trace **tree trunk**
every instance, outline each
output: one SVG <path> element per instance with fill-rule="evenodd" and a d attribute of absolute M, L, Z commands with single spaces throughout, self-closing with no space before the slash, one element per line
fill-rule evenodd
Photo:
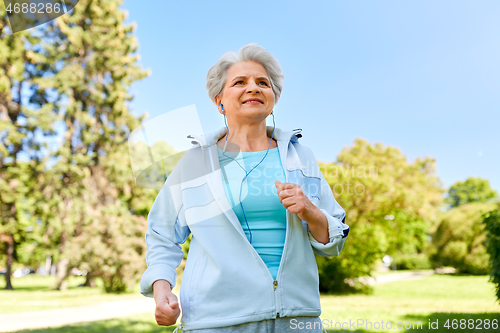
<path fill-rule="evenodd" d="M 8 235 L 10 236 L 5 237 L 7 245 L 7 258 L 6 263 L 7 269 L 5 275 L 6 286 L 5 289 L 8 290 L 13 290 L 13 287 L 11 281 L 11 272 L 12 266 L 14 259 L 14 239 L 13 235 Z"/>
<path fill-rule="evenodd" d="M 45 266 L 45 270 L 47 275 L 50 276 L 51 272 L 52 260 L 52 258 L 49 254 L 46 258 Z"/>
<path fill-rule="evenodd" d="M 62 259 L 56 263 L 56 283 L 54 289 L 59 290 L 67 290 L 66 278 L 68 277 L 69 273 L 69 259 Z"/>
<path fill-rule="evenodd" d="M 89 271 L 86 276 L 86 280 L 84 284 L 85 287 L 96 287 L 94 277 Z"/>
<path fill-rule="evenodd" d="M 69 274 L 69 259 L 62 259 L 57 262 L 56 267 L 56 281 L 54 289 L 59 290 L 66 290 L 67 288 L 66 279 Z M 60 238 L 60 243 L 59 250 L 60 256 L 64 254 L 66 240 L 67 238 L 67 231 L 62 231 Z"/>

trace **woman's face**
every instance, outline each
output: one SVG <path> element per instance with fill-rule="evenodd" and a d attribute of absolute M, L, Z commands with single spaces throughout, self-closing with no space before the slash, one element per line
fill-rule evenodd
<path fill-rule="evenodd" d="M 217 96 L 216 100 L 219 111 L 221 111 L 220 104 L 221 102 L 228 118 L 235 118 L 251 120 L 251 119 L 261 121 L 267 117 L 272 112 L 275 102 L 275 96 L 271 86 L 269 78 L 265 69 L 261 64 L 251 61 L 247 61 L 234 64 L 228 69 L 226 82 L 223 91 L 222 96 Z"/>

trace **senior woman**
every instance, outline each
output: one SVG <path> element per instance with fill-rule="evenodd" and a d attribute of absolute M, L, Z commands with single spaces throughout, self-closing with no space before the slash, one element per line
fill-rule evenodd
<path fill-rule="evenodd" d="M 159 325 L 167 326 L 175 324 L 180 312 L 179 302 L 172 290 L 176 282 L 176 269 L 184 256 L 180 245 L 192 234 L 189 252 L 181 284 L 180 299 L 183 314 L 180 327 L 185 332 L 322 332 L 318 271 L 314 255 L 337 256 L 342 249 L 349 227 L 344 223 L 345 213 L 334 198 L 331 189 L 322 174 L 311 150 L 299 143 L 300 129 L 288 131 L 266 125 L 267 116 L 274 115 L 273 109 L 281 94 L 283 77 L 278 61 L 263 48 L 253 43 L 240 48 L 238 54 L 227 52 L 207 73 L 207 87 L 210 97 L 223 117 L 226 125 L 214 133 L 194 136 L 194 147 L 185 154 L 174 169 L 155 200 L 148 217 L 148 230 L 146 234 L 148 268 L 141 278 L 141 293 L 156 300 L 155 318 Z"/>

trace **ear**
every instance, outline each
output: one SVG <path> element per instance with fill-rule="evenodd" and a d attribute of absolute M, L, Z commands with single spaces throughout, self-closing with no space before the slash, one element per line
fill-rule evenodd
<path fill-rule="evenodd" d="M 219 111 L 220 113 L 221 111 L 220 106 L 221 100 L 221 96 L 219 95 L 215 97 L 215 103 Z"/>

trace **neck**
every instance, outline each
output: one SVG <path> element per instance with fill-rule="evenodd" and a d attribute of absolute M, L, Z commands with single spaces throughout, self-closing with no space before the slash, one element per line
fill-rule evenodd
<path fill-rule="evenodd" d="M 228 124 L 229 130 L 229 135 L 227 138 L 227 142 L 226 151 L 236 151 L 247 152 L 262 151 L 276 147 L 275 140 L 272 140 L 270 146 L 270 137 L 267 136 L 267 130 L 265 121 L 260 123 L 248 124 Z M 226 140 L 227 134 L 218 141 L 218 144 L 222 150 Z"/>

